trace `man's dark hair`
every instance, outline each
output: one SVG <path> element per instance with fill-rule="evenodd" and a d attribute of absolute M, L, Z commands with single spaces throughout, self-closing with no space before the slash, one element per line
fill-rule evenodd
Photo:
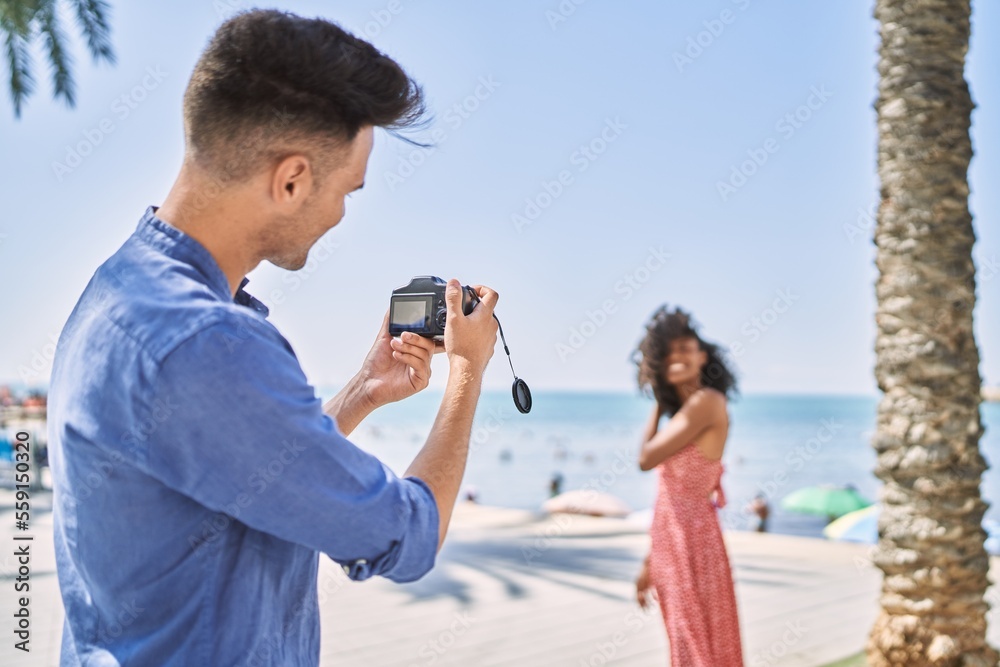
<path fill-rule="evenodd" d="M 225 181 L 242 178 L 302 147 L 328 152 L 353 140 L 364 125 L 396 130 L 417 124 L 425 113 L 422 90 L 397 63 L 367 42 L 322 19 L 308 19 L 277 10 L 251 10 L 238 14 L 221 25 L 196 65 L 184 97 L 184 116 L 187 147 L 197 162 Z"/>
<path fill-rule="evenodd" d="M 633 360 L 637 366 L 638 383 L 641 390 L 655 398 L 663 414 L 672 416 L 681 408 L 681 401 L 674 386 L 667 381 L 664 372 L 664 363 L 670 351 L 670 341 L 686 338 L 693 338 L 698 342 L 699 348 L 707 353 L 707 361 L 701 372 L 701 384 L 719 391 L 729 398 L 736 393 L 736 377 L 728 366 L 718 345 L 706 341 L 702 339 L 689 313 L 677 308 L 672 311 L 665 305 L 655 311 L 646 327 L 647 333 L 633 354 Z"/>

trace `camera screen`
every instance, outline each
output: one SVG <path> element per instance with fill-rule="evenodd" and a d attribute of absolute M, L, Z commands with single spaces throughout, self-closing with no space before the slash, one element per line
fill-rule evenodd
<path fill-rule="evenodd" d="M 390 325 L 403 329 L 415 331 L 421 331 L 430 329 L 431 297 L 413 297 L 409 298 L 396 296 L 392 300 L 392 306 L 390 316 Z"/>

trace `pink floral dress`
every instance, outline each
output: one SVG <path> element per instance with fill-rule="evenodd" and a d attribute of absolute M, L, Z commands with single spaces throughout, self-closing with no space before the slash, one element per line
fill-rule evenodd
<path fill-rule="evenodd" d="M 650 576 L 657 593 L 669 640 L 671 666 L 676 667 L 743 667 L 740 631 L 732 576 L 716 510 L 726 504 L 720 483 L 723 467 L 720 461 L 710 460 L 692 442 L 658 466 L 660 477 L 651 535 Z"/>

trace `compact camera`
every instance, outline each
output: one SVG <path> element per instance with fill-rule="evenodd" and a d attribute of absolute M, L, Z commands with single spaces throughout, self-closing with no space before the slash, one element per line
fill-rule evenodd
<path fill-rule="evenodd" d="M 396 337 L 407 331 L 413 332 L 428 338 L 443 338 L 447 317 L 447 308 L 445 300 L 446 282 L 437 276 L 416 276 L 408 284 L 393 291 L 390 298 L 389 329 L 390 335 Z M 494 312 L 500 337 L 514 377 L 512 388 L 512 396 L 516 407 L 522 413 L 529 413 L 532 407 L 532 397 L 526 382 L 518 377 L 514 370 L 502 326 Z M 480 300 L 475 290 L 468 286 L 462 286 L 462 308 L 465 315 L 470 315 Z"/>
<path fill-rule="evenodd" d="M 413 332 L 428 338 L 438 338 L 444 335 L 447 316 L 445 297 L 446 282 L 437 276 L 416 276 L 406 285 L 392 291 L 390 302 L 389 328 L 390 335 L 397 336 L 407 331 Z M 462 305 L 464 314 L 469 315 L 480 300 L 474 289 L 468 286 L 462 286 Z"/>

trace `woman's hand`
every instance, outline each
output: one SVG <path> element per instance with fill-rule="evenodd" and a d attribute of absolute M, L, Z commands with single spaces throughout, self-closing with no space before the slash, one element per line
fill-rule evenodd
<path fill-rule="evenodd" d="M 658 599 L 655 589 L 652 584 L 649 569 L 649 556 L 644 561 L 640 572 L 636 580 L 636 598 L 639 605 L 642 609 L 646 609 L 650 605 L 655 603 Z"/>

